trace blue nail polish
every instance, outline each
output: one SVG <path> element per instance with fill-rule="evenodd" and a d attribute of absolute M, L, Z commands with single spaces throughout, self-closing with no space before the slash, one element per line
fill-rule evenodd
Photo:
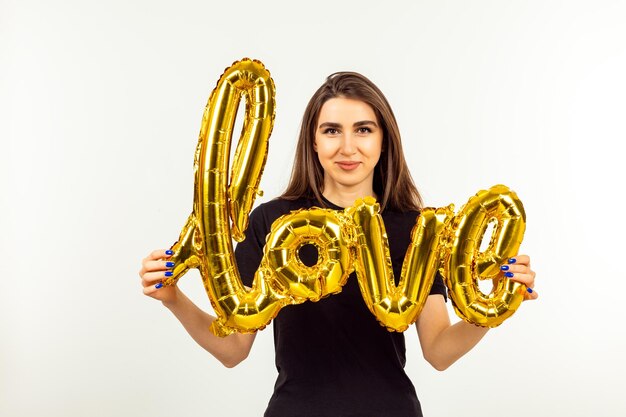
<path fill-rule="evenodd" d="M 171 250 L 166 250 L 165 253 L 167 255 L 173 255 L 173 251 Z"/>
<path fill-rule="evenodd" d="M 155 287 L 157 289 L 159 289 L 163 287 L 163 283 L 161 282 L 160 282 L 156 284 Z"/>
<path fill-rule="evenodd" d="M 510 278 L 514 276 L 514 273 L 510 272 L 506 272 L 505 275 L 506 277 Z"/>
<path fill-rule="evenodd" d="M 174 274 L 173 273 L 172 271 L 166 271 L 164 274 L 164 276 L 169 277 L 170 277 Z"/>
<path fill-rule="evenodd" d="M 503 265 L 499 268 L 503 271 L 507 271 L 509 270 L 509 266 L 507 265 Z"/>
<path fill-rule="evenodd" d="M 174 267 L 175 263 L 173 262 L 168 262 L 170 261 L 166 262 L 165 266 L 169 268 Z"/>
<path fill-rule="evenodd" d="M 516 259 L 514 258 L 510 258 L 509 260 L 508 258 L 508 263 L 511 264 L 516 263 Z"/>
<path fill-rule="evenodd" d="M 527 288 L 527 292 L 532 294 L 533 292 L 534 291 L 530 288 Z"/>

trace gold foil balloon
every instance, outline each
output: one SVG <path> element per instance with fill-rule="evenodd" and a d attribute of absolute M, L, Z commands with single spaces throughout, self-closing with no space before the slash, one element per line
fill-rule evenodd
<path fill-rule="evenodd" d="M 300 210 L 281 217 L 273 223 L 265 248 L 264 264 L 273 272 L 272 285 L 278 288 L 279 292 L 290 296 L 295 304 L 308 300 L 315 301 L 330 294 L 340 292 L 347 279 L 352 268 L 352 257 L 345 225 L 348 219 L 339 211 L 317 208 L 306 210 Z M 302 247 L 309 244 L 316 246 L 318 253 L 318 259 L 315 265 L 307 266 L 300 259 L 299 252 Z"/>
<path fill-rule="evenodd" d="M 234 331 L 249 333 L 265 327 L 285 305 L 317 300 L 340 291 L 354 267 L 365 303 L 379 322 L 389 330 L 403 331 L 417 319 L 429 294 L 437 270 L 440 266 L 456 312 L 465 320 L 483 326 L 495 327 L 511 315 L 524 299 L 524 287 L 501 276 L 499 267 L 507 258 L 516 254 L 524 234 L 525 216 L 522 205 L 516 195 L 505 186 L 496 186 L 471 198 L 458 215 L 454 216 L 452 207 L 424 209 L 418 217 L 404 261 L 399 284 L 395 285 L 384 224 L 376 202 L 371 196 L 357 201 L 355 206 L 342 211 L 314 208 L 284 215 L 273 223 L 264 248 L 264 254 L 250 290 L 243 286 L 234 257 L 232 239 L 243 241 L 265 162 L 275 114 L 275 97 L 274 84 L 269 73 L 259 61 L 244 59 L 227 68 L 211 94 L 204 112 L 194 163 L 195 178 L 193 210 L 172 249 L 173 275 L 163 283 L 171 286 L 191 268 L 198 268 L 217 318 L 210 329 L 215 335 L 224 336 Z M 228 166 L 234 125 L 239 104 L 243 98 L 246 104 L 243 126 L 230 171 Z M 318 262 L 308 267 L 300 260 L 299 251 L 304 245 L 314 245 L 318 250 Z M 488 225 L 493 221 L 497 222 L 489 247 L 483 253 L 478 250 Z M 478 289 L 478 278 L 496 278 L 495 289 L 487 296 Z"/>
<path fill-rule="evenodd" d="M 417 320 L 432 286 L 439 262 L 439 241 L 445 226 L 453 215 L 451 208 L 423 209 L 412 231 L 412 240 L 404 259 L 400 281 L 395 285 L 387 238 L 383 221 L 379 211 L 379 206 L 371 196 L 356 202 L 354 207 L 346 210 L 353 216 L 356 235 L 356 262 L 355 267 L 364 301 L 379 322 L 389 330 L 404 331 Z"/>
<path fill-rule="evenodd" d="M 204 112 L 194 162 L 195 177 L 193 210 L 180 235 L 179 241 L 172 247 L 174 254 L 171 259 L 175 264 L 172 277 L 166 281 L 166 285 L 174 284 L 190 267 L 199 269 L 206 290 L 218 318 L 213 324 L 212 330 L 215 334 L 224 335 L 233 331 L 250 332 L 262 327 L 276 315 L 285 302 L 285 296 L 276 293 L 267 283 L 266 271 L 261 268 L 255 276 L 253 287 L 248 292 L 242 284 L 234 258 L 231 236 L 242 241 L 267 155 L 267 143 L 272 130 L 275 112 L 275 87 L 269 73 L 261 62 L 245 59 L 227 68 L 211 94 Z M 234 157 L 230 187 L 228 187 L 230 146 L 239 102 L 243 98 L 247 101 L 242 132 Z"/>
<path fill-rule="evenodd" d="M 521 202 L 515 193 L 503 185 L 497 185 L 487 190 L 482 190 L 472 197 L 454 218 L 447 232 L 447 241 L 444 248 L 442 273 L 449 289 L 449 294 L 457 315 L 468 322 L 485 327 L 496 327 L 513 314 L 523 300 L 526 289 L 524 285 L 503 277 L 499 268 L 508 258 L 516 255 L 522 241 L 525 229 L 525 213 Z M 489 244 L 485 252 L 480 252 L 480 245 L 488 226 L 491 222 L 495 222 L 494 230 Z M 478 287 L 478 279 L 494 279 L 494 287 L 490 294 L 483 294 Z"/>

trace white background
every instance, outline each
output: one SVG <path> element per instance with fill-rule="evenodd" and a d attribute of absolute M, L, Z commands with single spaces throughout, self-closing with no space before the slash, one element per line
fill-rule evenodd
<path fill-rule="evenodd" d="M 3 266 L 0 291 L 0 416 L 260 416 L 271 394 L 275 377 L 271 328 L 259 333 L 250 357 L 236 369 L 225 369 L 190 339 L 174 317 L 159 303 L 142 295 L 137 273 L 142 259 L 153 248 L 166 247 L 175 241 L 192 207 L 193 155 L 205 102 L 225 67 L 246 56 L 262 60 L 272 73 L 277 87 L 277 117 L 262 185 L 266 201 L 285 187 L 302 113 L 308 99 L 329 73 L 350 69 L 367 75 L 385 92 L 397 115 L 413 175 L 429 206 L 461 205 L 477 191 L 501 182 L 515 190 L 526 206 L 528 225 L 522 251 L 532 255 L 539 301 L 524 303 L 512 318 L 493 331 L 468 355 L 443 373 L 432 370 L 422 358 L 414 329 L 407 332 L 408 370 L 427 416 L 622 416 L 626 414 L 623 307 L 624 209 L 622 143 L 626 137 L 626 1 L 322 1 L 312 2 L 232 1 L 0 1 L 0 257 Z M 209 305 L 196 270 L 183 277 L 181 285 L 203 308 Z"/>

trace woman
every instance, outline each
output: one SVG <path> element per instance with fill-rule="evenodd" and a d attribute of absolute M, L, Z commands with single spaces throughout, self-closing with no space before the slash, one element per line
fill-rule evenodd
<path fill-rule="evenodd" d="M 274 219 L 294 210 L 319 206 L 340 210 L 353 205 L 357 198 L 372 196 L 378 200 L 387 233 L 395 279 L 399 279 L 403 259 L 410 240 L 410 233 L 422 204 L 421 198 L 412 180 L 403 154 L 398 127 L 393 113 L 384 95 L 371 81 L 357 73 L 342 72 L 331 75 L 313 96 L 305 110 L 290 183 L 281 197 L 259 206 L 251 213 L 246 239 L 236 247 L 237 264 L 244 284 L 250 286 L 261 259 L 266 236 Z M 421 416 L 421 409 L 414 387 L 405 372 L 405 349 L 404 334 L 385 330 L 368 310 L 361 296 L 354 272 L 340 293 L 322 300 L 283 308 L 273 322 L 278 378 L 265 416 Z M 157 250 L 144 259 L 140 273 L 146 295 L 161 301 L 180 321 L 195 341 L 229 368 L 246 359 L 255 338 L 254 334 L 233 334 L 225 338 L 217 338 L 208 329 L 215 318 L 199 309 L 176 287 L 162 287 L 160 281 L 171 274 L 172 263 L 167 261 L 169 251 Z M 437 369 L 444 370 L 476 345 L 488 330 L 460 321 L 451 326 L 445 302 L 446 292 L 441 276 L 437 276 L 416 325 L 424 358 Z M 531 270 L 529 257 L 521 254 L 502 267 L 508 277 L 533 289 L 535 273 Z M 317 255 L 312 246 L 305 246 L 299 255 L 305 264 L 314 265 Z M 537 299 L 537 293 L 529 289 L 526 299 Z"/>

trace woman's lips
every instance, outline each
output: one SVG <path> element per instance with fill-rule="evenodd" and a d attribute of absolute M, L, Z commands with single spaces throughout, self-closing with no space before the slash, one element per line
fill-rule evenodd
<path fill-rule="evenodd" d="M 361 164 L 358 162 L 342 161 L 336 163 L 341 169 L 349 171 L 355 169 Z"/>

